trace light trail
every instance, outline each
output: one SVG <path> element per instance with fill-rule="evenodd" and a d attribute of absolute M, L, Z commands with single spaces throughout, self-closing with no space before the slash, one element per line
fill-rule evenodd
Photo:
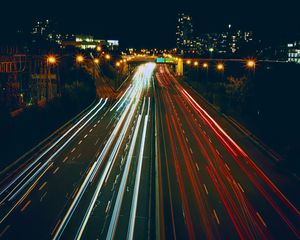
<path fill-rule="evenodd" d="M 51 155 L 39 169 L 39 170 L 36 171 L 33 176 L 28 179 L 22 186 L 22 187 L 17 190 L 9 199 L 8 201 L 10 201 L 21 191 L 40 173 L 55 156 L 59 154 L 62 149 L 81 131 L 98 113 L 105 105 L 107 101 L 107 99 L 106 99 L 99 109 L 78 129 L 74 134 L 69 137 L 67 141 L 57 150 Z"/>
<path fill-rule="evenodd" d="M 99 181 L 96 189 L 91 200 L 84 217 L 80 225 L 76 234 L 76 239 L 81 239 L 82 235 L 87 224 L 91 213 L 93 209 L 102 187 L 105 179 L 109 173 L 110 168 L 114 163 L 121 146 L 126 133 L 128 131 L 130 123 L 132 122 L 133 116 L 136 110 L 142 93 L 145 87 L 144 85 L 144 81 L 140 81 L 136 76 L 133 79 L 131 95 L 126 97 L 129 101 L 117 124 L 109 138 L 106 143 L 102 151 L 97 159 L 89 171 L 88 176 L 85 180 L 73 201 L 67 212 L 56 231 L 53 239 L 60 239 L 66 227 L 78 205 L 82 197 L 88 186 L 88 184 L 93 182 L 105 157 L 108 153 L 116 137 L 118 136 L 117 142 L 114 147 Z M 139 67 L 137 71 L 139 72 L 144 71 L 150 67 L 148 63 Z M 121 134 L 118 133 L 125 119 L 126 117 L 126 121 L 123 127 Z M 153 72 L 155 64 L 151 66 Z M 122 100 L 126 102 L 126 99 Z"/>
<path fill-rule="evenodd" d="M 143 161 L 144 147 L 145 143 L 146 135 L 148 120 L 150 105 L 150 98 L 148 98 L 148 111 L 146 116 L 145 117 L 144 122 L 144 126 L 142 136 L 140 151 L 138 162 L 137 171 L 135 181 L 133 196 L 131 207 L 129 222 L 128 230 L 127 235 L 127 239 L 133 239 L 135 225 L 136 211 L 137 209 L 138 195 L 140 183 L 141 173 Z"/>
<path fill-rule="evenodd" d="M 124 194 L 126 184 L 131 163 L 133 153 L 135 146 L 136 141 L 138 132 L 139 130 L 141 119 L 141 115 L 139 115 L 134 133 L 129 152 L 127 158 L 125 167 L 121 181 L 121 182 L 117 196 L 111 219 L 109 226 L 108 232 L 106 238 L 108 240 L 110 240 L 114 238 L 115 233 L 118 221 L 119 215 L 120 210 Z"/>
<path fill-rule="evenodd" d="M 28 166 L 17 176 L 15 177 L 13 181 L 12 181 L 0 192 L 0 196 L 9 188 L 20 178 L 36 163 L 52 149 L 65 137 L 76 127 L 86 118 L 90 115 L 90 113 L 94 111 L 101 103 L 103 99 L 101 98 L 96 106 L 92 109 L 82 118 L 73 126 L 65 133 L 54 143 L 45 151 L 40 155 Z"/>
<path fill-rule="evenodd" d="M 109 171 L 115 160 L 118 152 L 124 139 L 125 135 L 128 130 L 130 122 L 132 121 L 133 115 L 135 111 L 136 106 L 134 106 L 131 110 L 131 111 L 121 132 L 108 161 L 103 172 L 93 196 L 92 200 L 91 201 L 79 228 L 76 235 L 75 239 L 81 239 L 83 233 L 85 229 L 88 222 L 88 220 L 94 207 L 103 185 L 104 181 L 109 175 Z M 115 129 L 107 143 L 107 146 L 110 146 L 120 127 L 126 115 L 127 111 L 129 111 L 131 105 L 128 105 L 126 110 Z M 103 158 L 107 154 L 109 147 L 104 147 L 104 148 L 97 161 L 102 162 Z M 95 172 L 91 177 L 90 182 L 94 178 Z"/>

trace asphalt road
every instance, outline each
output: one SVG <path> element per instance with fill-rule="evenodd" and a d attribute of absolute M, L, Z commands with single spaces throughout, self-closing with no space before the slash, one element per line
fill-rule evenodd
<path fill-rule="evenodd" d="M 1 205 L 0 216 L 0 239 L 7 239 L 99 239 L 116 237 L 125 239 L 127 234 L 138 239 L 150 238 L 152 224 L 151 194 L 152 172 L 152 140 L 153 136 L 152 127 L 153 117 L 152 74 L 155 64 L 151 63 L 142 65 L 138 68 L 131 80 L 120 93 L 117 100 L 107 98 L 101 99 L 82 114 L 71 124 L 64 128 L 38 150 L 18 167 L 13 167 L 7 172 L 3 174 L 0 196 Z"/>
<path fill-rule="evenodd" d="M 266 152 L 246 135 L 234 127 L 227 118 L 220 114 L 196 93 L 183 83 L 179 83 L 166 66 L 147 63 L 139 66 L 130 80 L 118 93 L 111 94 L 107 90 L 105 97 L 96 102 L 22 159 L 0 174 L 0 239 L 254 239 L 299 239 L 300 219 L 299 210 L 299 182 L 289 175 L 278 170 L 274 161 Z"/>
<path fill-rule="evenodd" d="M 164 228 L 161 234 L 168 239 L 299 239 L 299 212 L 295 206 L 298 202 L 296 196 L 292 196 L 291 189 L 297 192 L 297 185 L 275 168 L 273 163 L 259 147 L 246 141 L 243 136 L 230 126 L 225 118 L 219 114 L 193 91 L 186 86 L 179 83 L 165 65 L 159 65 L 157 69 L 156 100 L 158 108 L 159 155 L 161 183 L 161 197 L 162 211 L 160 218 Z M 281 181 L 281 191 L 277 186 Z M 285 195 L 291 196 L 292 202 Z M 289 187 L 284 188 L 284 184 Z"/>

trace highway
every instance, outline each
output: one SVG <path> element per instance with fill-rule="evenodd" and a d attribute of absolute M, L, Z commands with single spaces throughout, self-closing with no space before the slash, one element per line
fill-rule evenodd
<path fill-rule="evenodd" d="M 99 99 L 30 152 L 20 161 L 0 173 L 0 239 L 108 239 L 300 239 L 299 183 L 286 173 L 280 172 L 271 158 L 263 150 L 240 131 L 188 86 L 178 80 L 166 65 L 151 62 L 140 64 L 118 93 L 106 92 L 105 96 Z"/>
<path fill-rule="evenodd" d="M 74 238 L 78 239 L 103 238 L 111 239 L 115 236 L 146 238 L 150 235 L 151 219 L 152 145 L 152 107 L 153 101 L 152 90 L 154 63 L 148 63 L 138 67 L 131 81 L 120 93 L 117 99 L 102 98 L 82 114 L 73 123 L 62 129 L 59 133 L 19 166 L 12 169 L 2 178 L 0 196 L 1 207 L 0 216 L 0 239 L 67 239 Z"/>
<path fill-rule="evenodd" d="M 279 173 L 271 166 L 269 158 L 262 154 L 258 155 L 258 147 L 252 144 L 250 148 L 243 144 L 247 149 L 242 148 L 231 136 L 233 130 L 226 125 L 226 131 L 219 123 L 225 121 L 194 92 L 186 86 L 179 83 L 165 65 L 159 65 L 156 74 L 157 81 L 156 88 L 156 95 L 158 122 L 159 170 L 161 189 L 160 208 L 161 234 L 167 239 L 299 239 L 300 219 L 299 211 L 292 202 L 288 200 L 268 176 L 273 176 L 272 171 Z M 283 183 L 292 185 L 286 178 L 282 176 Z M 268 166 L 267 171 L 262 170 L 262 166 Z M 294 184 L 294 194 L 298 186 Z M 254 160 L 253 156 L 260 156 Z"/>

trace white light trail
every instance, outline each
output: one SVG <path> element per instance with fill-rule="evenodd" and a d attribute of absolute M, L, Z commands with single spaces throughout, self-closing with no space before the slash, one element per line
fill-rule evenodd
<path fill-rule="evenodd" d="M 98 101 L 100 102 L 92 109 L 72 127 L 65 133 L 54 143 L 45 151 L 40 155 L 28 166 L 17 176 L 0 192 L 0 196 L 9 188 L 21 177 L 36 163 L 52 149 L 66 136 L 76 127 L 92 112 L 100 105 L 103 99 L 102 98 Z"/>
<path fill-rule="evenodd" d="M 148 120 L 148 115 L 146 115 L 144 121 L 144 127 L 142 135 L 142 139 L 141 144 L 139 157 L 138 162 L 137 171 L 135 181 L 133 196 L 131 207 L 129 222 L 127 235 L 127 239 L 131 240 L 133 239 L 135 223 L 136 214 L 138 199 L 138 195 L 140 183 L 141 173 L 143 160 L 144 148 L 146 135 Z M 148 111 L 149 109 L 150 105 L 149 103 L 148 106 Z"/>

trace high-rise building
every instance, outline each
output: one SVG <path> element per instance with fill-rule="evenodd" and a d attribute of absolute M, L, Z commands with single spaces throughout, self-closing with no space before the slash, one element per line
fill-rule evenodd
<path fill-rule="evenodd" d="M 287 44 L 288 52 L 288 62 L 291 62 L 300 63 L 300 41 L 298 42 L 296 42 Z"/>
<path fill-rule="evenodd" d="M 186 53 L 193 51 L 195 49 L 194 42 L 195 44 L 194 37 L 194 33 L 192 21 L 192 17 L 183 13 L 179 13 L 181 14 L 178 14 L 177 24 L 176 35 L 176 41 L 178 50 L 183 54 Z"/>

